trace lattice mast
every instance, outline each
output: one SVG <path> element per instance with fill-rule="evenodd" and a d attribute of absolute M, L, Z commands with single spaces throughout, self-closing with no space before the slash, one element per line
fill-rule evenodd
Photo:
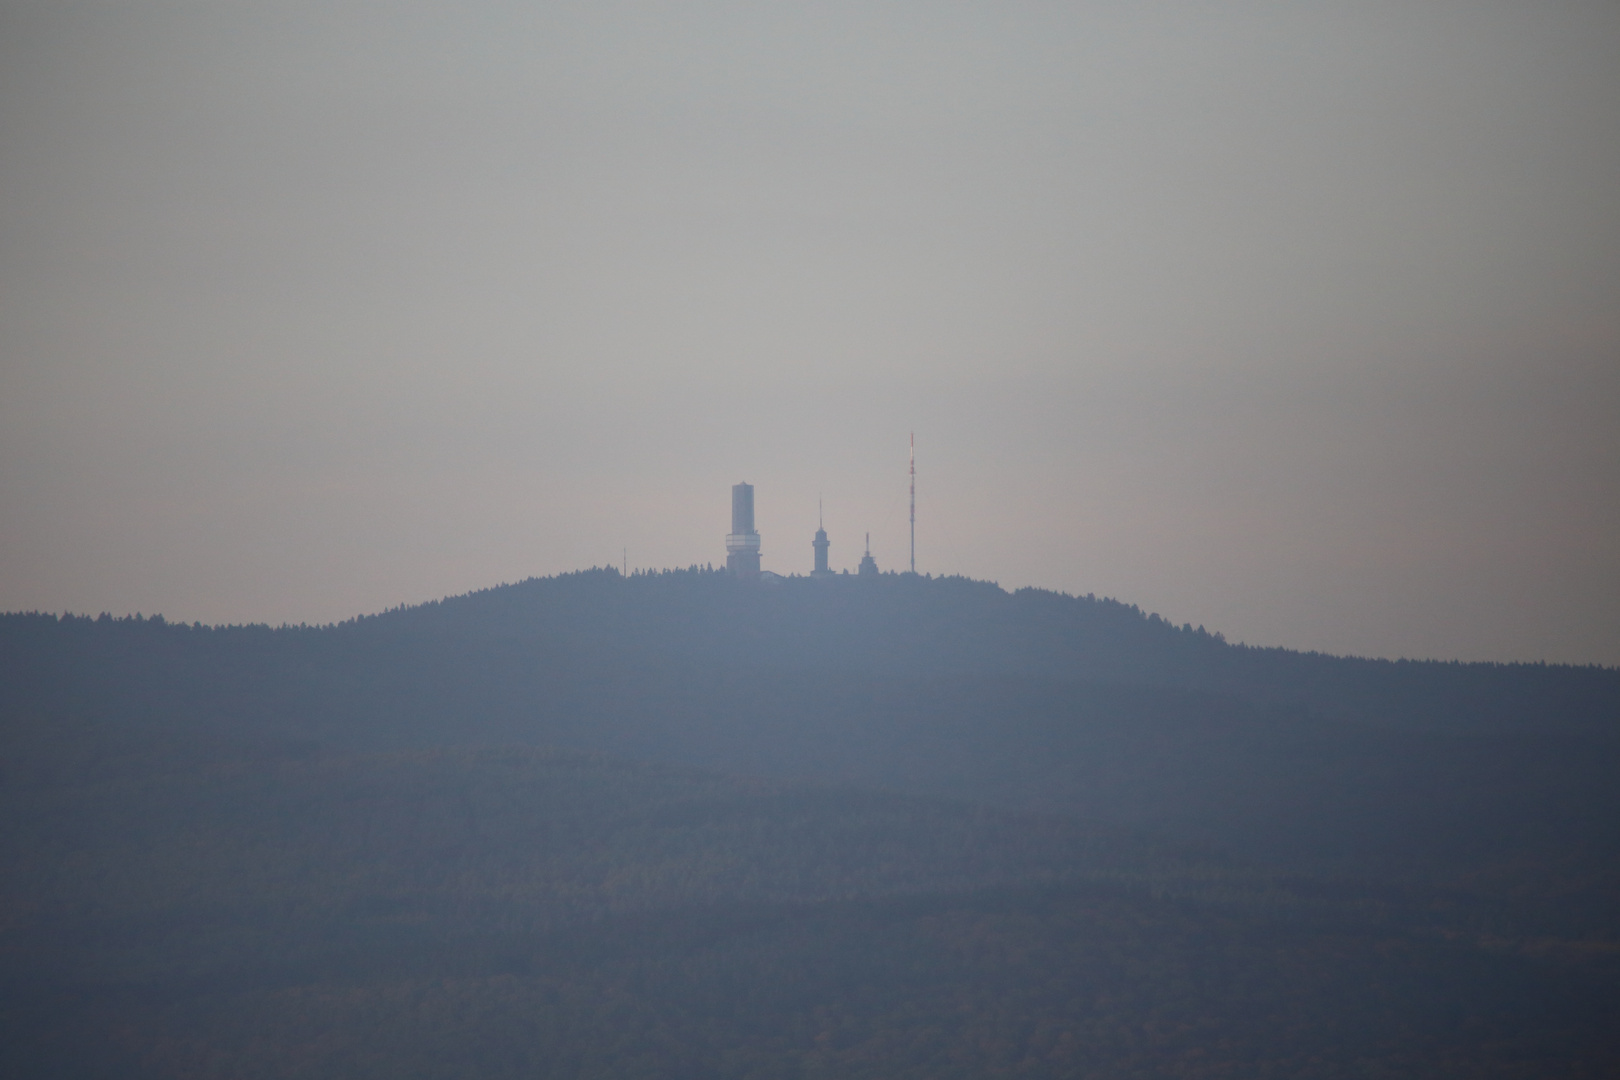
<path fill-rule="evenodd" d="M 915 489 L 915 436 L 913 431 L 911 435 L 910 464 L 910 573 L 915 574 L 916 565 L 915 560 L 915 530 L 916 512 Z"/>

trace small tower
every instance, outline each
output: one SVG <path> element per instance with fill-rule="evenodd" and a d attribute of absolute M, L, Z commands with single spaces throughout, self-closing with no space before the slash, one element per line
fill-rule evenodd
<path fill-rule="evenodd" d="M 866 551 L 858 566 L 858 576 L 877 576 L 879 572 L 877 565 L 870 551 L 870 534 L 866 533 Z"/>
<path fill-rule="evenodd" d="M 740 483 L 732 488 L 732 531 L 726 536 L 727 569 L 738 577 L 756 577 L 760 572 L 760 538 L 754 527 L 754 505 L 752 484 Z"/>
<path fill-rule="evenodd" d="M 814 567 L 811 577 L 816 578 L 828 578 L 834 576 L 828 565 L 828 551 L 830 544 L 822 521 L 820 504 L 818 500 L 818 528 L 813 540 L 812 545 L 814 552 Z"/>

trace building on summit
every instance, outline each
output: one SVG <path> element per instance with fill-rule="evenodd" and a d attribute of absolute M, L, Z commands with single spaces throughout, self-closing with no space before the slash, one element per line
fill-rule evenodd
<path fill-rule="evenodd" d="M 879 574 L 877 565 L 870 551 L 870 534 L 866 533 L 866 549 L 858 567 L 858 576 L 875 576 Z"/>

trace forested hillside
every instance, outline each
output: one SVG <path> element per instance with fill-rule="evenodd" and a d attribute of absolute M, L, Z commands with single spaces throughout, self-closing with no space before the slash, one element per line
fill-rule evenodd
<path fill-rule="evenodd" d="M 626 577 L 605 570 L 523 583 L 323 628 L 195 627 L 148 619 L 0 616 L 0 952 L 6 1021 L 0 1065 L 19 1075 L 290 1076 L 1598 1076 L 1620 1065 L 1620 673 L 1608 669 L 1367 661 L 1246 648 L 1114 602 L 912 576 L 747 583 L 696 570 Z"/>

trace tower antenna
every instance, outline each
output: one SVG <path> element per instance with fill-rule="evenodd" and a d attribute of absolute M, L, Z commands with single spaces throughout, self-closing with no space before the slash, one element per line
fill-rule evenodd
<path fill-rule="evenodd" d="M 911 437 L 910 464 L 910 572 L 915 575 L 915 522 L 916 518 L 915 491 L 915 436 L 913 431 Z"/>

